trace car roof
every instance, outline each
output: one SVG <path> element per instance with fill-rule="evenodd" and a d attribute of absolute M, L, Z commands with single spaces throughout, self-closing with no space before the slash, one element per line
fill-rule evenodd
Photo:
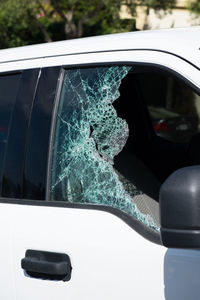
<path fill-rule="evenodd" d="M 42 44 L 0 50 L 0 63 L 23 60 L 66 55 L 97 52 L 123 50 L 135 50 L 139 49 L 169 52 L 181 57 L 200 68 L 200 26 L 196 26 L 194 27 L 158 30 L 141 31 L 125 33 L 114 34 L 94 37 L 82 38 Z"/>

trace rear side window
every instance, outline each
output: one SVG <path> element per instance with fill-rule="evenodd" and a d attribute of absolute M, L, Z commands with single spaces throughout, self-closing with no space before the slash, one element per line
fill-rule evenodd
<path fill-rule="evenodd" d="M 8 139 L 12 116 L 13 111 L 18 91 L 21 75 L 22 74 L 14 74 L 10 75 L 0 76 L 0 184 L 2 187 L 2 176 L 4 161 L 7 143 Z"/>
<path fill-rule="evenodd" d="M 142 191 L 132 182 L 116 169 L 115 164 L 115 159 L 125 146 L 129 137 L 129 126 L 125 119 L 119 117 L 113 104 L 120 97 L 119 88 L 123 80 L 131 71 L 132 67 L 128 66 L 111 66 L 94 68 L 66 70 L 57 115 L 57 120 L 55 132 L 52 167 L 51 194 L 52 201 L 65 201 L 71 203 L 86 203 L 110 206 L 118 209 L 136 218 L 149 227 L 157 231 L 160 229 L 155 221 L 151 216 L 140 211 L 135 202 L 137 197 L 143 197 Z"/>

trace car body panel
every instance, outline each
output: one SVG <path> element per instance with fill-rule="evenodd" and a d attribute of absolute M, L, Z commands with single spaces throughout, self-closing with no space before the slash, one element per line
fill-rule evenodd
<path fill-rule="evenodd" d="M 77 39 L 73 40 L 42 44 L 10 49 L 1 50 L 0 63 L 28 60 L 33 60 L 47 57 L 69 55 L 78 54 L 116 51 L 123 50 L 150 50 L 167 52 L 181 57 L 198 67 L 199 67 L 199 47 L 200 47 L 198 38 L 200 30 L 200 26 L 189 28 L 184 28 L 135 32 L 109 35 Z"/>
<path fill-rule="evenodd" d="M 151 51 L 139 50 L 134 50 L 130 51 L 121 51 L 111 52 L 97 53 L 83 54 L 67 56 L 58 57 L 54 56 L 50 58 L 36 59 L 32 61 L 30 60 L 19 61 L 2 64 L 0 64 L 0 72 L 8 72 L 13 70 L 17 70 L 43 67 L 60 66 L 66 66 L 71 67 L 80 65 L 81 66 L 100 64 L 127 63 L 137 63 L 152 64 L 167 68 L 177 73 L 184 78 L 196 86 L 200 88 L 199 77 L 199 70 L 192 66 L 192 65 L 177 57 L 167 53 Z"/>
<path fill-rule="evenodd" d="M 105 300 L 115 299 L 120 300 L 123 298 L 132 300 L 136 296 L 140 299 L 144 299 L 151 295 L 153 299 L 164 299 L 163 261 L 167 248 L 154 244 L 146 240 L 120 219 L 112 214 L 106 212 L 93 210 L 27 205 L 5 204 L 0 204 L 0 210 L 6 217 L 9 213 L 10 220 L 12 220 L 11 232 L 12 248 L 12 257 L 16 294 L 16 298 L 5 298 L 18 300 L 27 299 L 34 299 L 41 300 L 46 299 L 53 300 L 57 299 L 62 300 L 69 298 L 73 300 L 80 298 L 86 300 L 90 299 Z M 72 268 L 72 273 L 71 280 L 67 282 L 43 280 L 31 278 L 25 274 L 20 265 L 27 249 L 50 251 L 64 253 L 68 254 L 71 260 Z M 3 243 L 7 238 L 1 230 L 0 236 Z M 5 277 L 1 283 L 5 285 L 8 279 Z M 146 287 L 142 288 L 140 281 Z"/>

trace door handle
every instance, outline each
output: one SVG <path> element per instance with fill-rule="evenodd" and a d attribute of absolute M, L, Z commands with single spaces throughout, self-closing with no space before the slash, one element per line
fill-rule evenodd
<path fill-rule="evenodd" d="M 67 254 L 50 252 L 44 251 L 34 250 L 30 250 L 30 249 L 26 251 L 25 256 L 21 261 L 21 265 L 22 269 L 24 269 L 28 275 L 35 278 L 46 279 L 56 280 L 69 281 L 71 277 L 71 269 L 72 271 L 71 262 L 69 257 Z"/>

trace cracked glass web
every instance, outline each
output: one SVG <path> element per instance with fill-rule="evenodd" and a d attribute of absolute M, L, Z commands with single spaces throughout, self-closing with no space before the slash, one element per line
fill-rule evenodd
<path fill-rule="evenodd" d="M 118 90 L 122 80 L 128 73 L 131 67 L 123 66 L 114 66 L 85 69 L 76 69 L 66 71 L 63 85 L 58 113 L 58 119 L 56 127 L 56 139 L 54 149 L 54 157 L 52 173 L 52 194 L 57 194 L 57 199 L 74 203 L 85 203 L 100 204 L 115 207 L 135 217 L 149 227 L 158 231 L 158 227 L 151 217 L 140 212 L 133 201 L 133 195 L 141 194 L 132 184 L 131 189 L 126 189 L 127 181 L 114 169 L 113 162 L 114 157 L 122 150 L 129 136 L 129 130 L 128 125 L 125 120 L 117 116 L 117 113 L 112 104 L 120 95 Z"/>

